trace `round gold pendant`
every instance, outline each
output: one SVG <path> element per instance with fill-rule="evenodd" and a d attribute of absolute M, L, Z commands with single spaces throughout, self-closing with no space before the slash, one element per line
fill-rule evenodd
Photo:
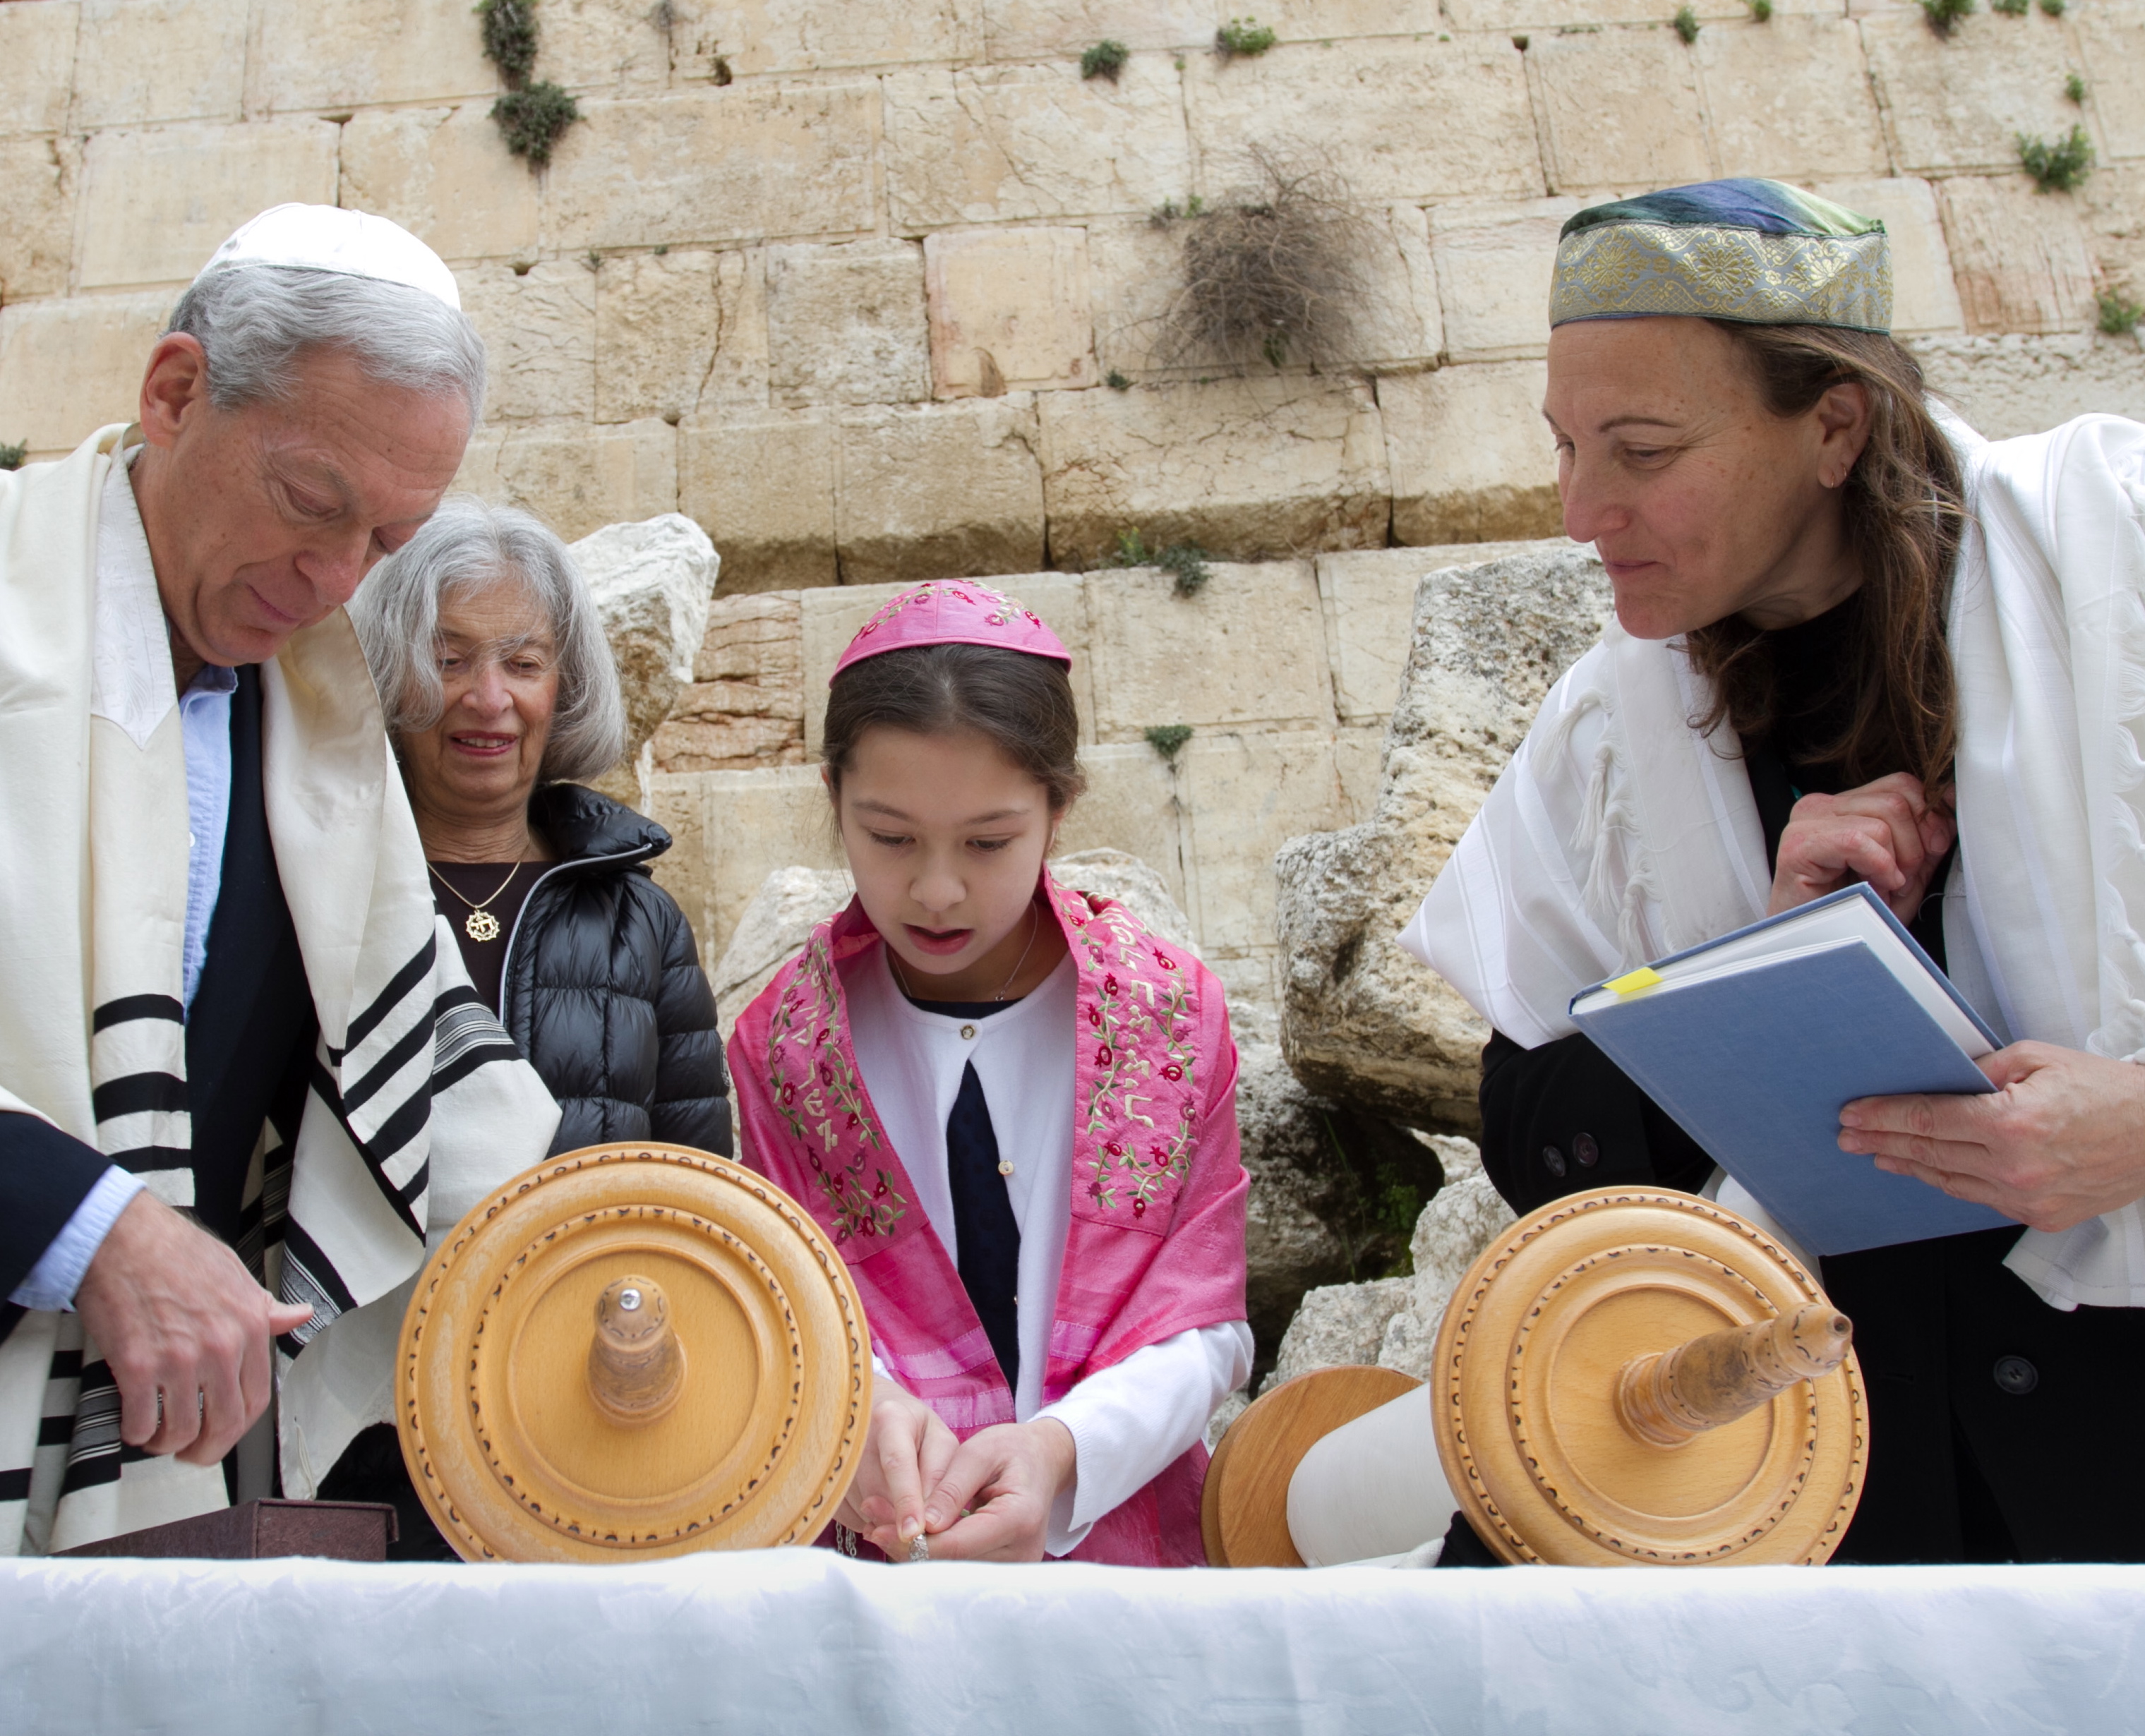
<path fill-rule="evenodd" d="M 488 911 L 480 909 L 473 912 L 464 922 L 465 932 L 472 940 L 481 943 L 496 939 L 501 932 L 501 926 L 496 918 Z"/>

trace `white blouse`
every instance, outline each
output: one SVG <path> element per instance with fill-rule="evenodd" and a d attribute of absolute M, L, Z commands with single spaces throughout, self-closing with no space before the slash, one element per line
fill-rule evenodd
<path fill-rule="evenodd" d="M 1095 1521 L 1133 1495 L 1199 1440 L 1216 1407 L 1249 1377 L 1253 1344 L 1247 1323 L 1237 1321 L 1176 1334 L 1089 1377 L 1047 1408 L 1040 1400 L 1071 1213 L 1076 970 L 1070 957 L 1022 1002 L 973 1022 L 922 1009 L 899 991 L 881 945 L 841 966 L 856 1056 L 866 1088 L 934 1231 L 957 1266 L 958 1254 L 946 1148 L 945 1129 L 967 1066 L 976 1067 L 1001 1156 L 1012 1163 L 1007 1193 L 1021 1236 L 1016 1296 L 1020 1372 L 1013 1403 L 1018 1420 L 1053 1416 L 1070 1430 L 1076 1444 L 1076 1477 L 1053 1508 L 1047 1550 L 1061 1556 L 1079 1545 Z"/>

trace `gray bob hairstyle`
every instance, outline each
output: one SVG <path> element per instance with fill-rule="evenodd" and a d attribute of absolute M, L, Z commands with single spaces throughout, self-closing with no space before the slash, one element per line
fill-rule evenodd
<path fill-rule="evenodd" d="M 590 588 L 563 541 L 537 519 L 525 511 L 460 494 L 448 496 L 413 539 L 369 573 L 348 608 L 384 705 L 390 737 L 422 732 L 440 721 L 445 700 L 437 662 L 442 601 L 505 581 L 520 584 L 550 622 L 559 671 L 558 695 L 540 777 L 543 783 L 587 780 L 610 769 L 623 754 L 626 720 L 615 661 Z"/>
<path fill-rule="evenodd" d="M 390 282 L 330 271 L 241 263 L 208 271 L 188 287 L 174 310 L 167 331 L 193 336 L 204 347 L 210 399 L 221 410 L 290 399 L 296 389 L 295 368 L 306 351 L 336 349 L 351 355 L 368 379 L 429 394 L 459 393 L 467 403 L 472 430 L 480 418 L 486 384 L 485 346 L 469 316 L 423 291 Z"/>

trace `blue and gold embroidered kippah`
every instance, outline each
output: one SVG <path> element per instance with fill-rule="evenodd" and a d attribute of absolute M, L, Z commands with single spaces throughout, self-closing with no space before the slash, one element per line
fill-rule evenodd
<path fill-rule="evenodd" d="M 1550 301 L 1550 325 L 1590 319 L 1688 316 L 1764 324 L 1809 324 L 1888 333 L 1894 288 L 1889 243 L 1883 223 L 1779 182 L 1741 177 L 1670 189 L 1588 208 L 1568 219 L 1560 234 Z"/>

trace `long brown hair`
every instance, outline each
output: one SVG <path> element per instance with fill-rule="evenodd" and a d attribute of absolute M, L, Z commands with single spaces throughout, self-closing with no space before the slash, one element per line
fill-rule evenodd
<path fill-rule="evenodd" d="M 1914 773 L 1932 792 L 1946 782 L 1956 743 L 1956 687 L 1944 634 L 1953 570 L 1965 520 L 1962 478 L 1952 448 L 1926 406 L 1919 366 L 1889 336 L 1797 324 L 1757 326 L 1715 321 L 1750 366 L 1768 410 L 1782 418 L 1807 414 L 1833 385 L 1860 383 L 1872 410 L 1869 441 L 1843 488 L 1847 536 L 1863 571 L 1850 663 L 1840 679 L 1853 697 L 1849 720 L 1817 757 L 1840 768 L 1851 785 L 1901 769 Z M 1698 726 L 1709 730 L 1724 718 L 1745 741 L 1762 739 L 1776 723 L 1782 701 L 1762 630 L 1734 615 L 1687 635 L 1691 664 L 1712 682 L 1714 705 Z"/>

